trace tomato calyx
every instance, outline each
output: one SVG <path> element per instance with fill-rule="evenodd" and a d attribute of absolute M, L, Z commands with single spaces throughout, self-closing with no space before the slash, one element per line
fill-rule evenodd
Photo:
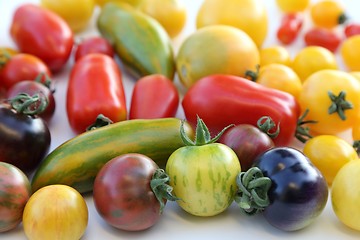
<path fill-rule="evenodd" d="M 332 102 L 329 108 L 328 109 L 328 113 L 330 114 L 337 113 L 342 121 L 346 120 L 346 117 L 344 111 L 353 108 L 353 106 L 351 102 L 345 100 L 346 94 L 346 92 L 345 91 L 341 91 L 338 96 L 337 96 L 330 91 L 328 91 L 328 95 Z"/>
<path fill-rule="evenodd" d="M 165 206 L 165 199 L 170 201 L 174 201 L 181 200 L 175 196 L 171 193 L 173 189 L 170 185 L 166 184 L 169 182 L 170 178 L 164 170 L 160 168 L 159 168 L 157 169 L 156 169 L 150 182 L 150 184 L 151 188 L 154 193 L 155 197 L 156 197 L 160 204 L 160 212 L 161 214 Z"/>
<path fill-rule="evenodd" d="M 53 94 L 55 93 L 55 89 L 52 85 L 52 80 L 47 74 L 42 72 L 43 73 L 38 74 L 34 80 L 34 81 L 42 84 L 48 88 L 51 92 Z M 44 80 L 41 79 L 45 78 L 44 79 Z"/>
<path fill-rule="evenodd" d="M 339 25 L 343 24 L 348 21 L 349 18 L 348 17 L 345 13 L 342 13 L 338 18 L 338 24 L 341 24 Z"/>
<path fill-rule="evenodd" d="M 238 205 L 246 214 L 251 215 L 255 214 L 264 210 L 270 203 L 269 197 L 268 196 L 268 192 L 271 186 L 272 182 L 270 178 L 264 176 L 261 170 L 257 167 L 253 167 L 245 172 L 240 172 L 236 178 L 236 182 L 238 189 L 234 199 Z"/>
<path fill-rule="evenodd" d="M 200 146 L 212 143 L 214 143 L 219 140 L 219 139 L 226 130 L 231 127 L 235 125 L 233 124 L 229 125 L 221 130 L 214 138 L 211 138 L 210 132 L 208 128 L 202 119 L 198 116 L 197 117 L 197 123 L 195 133 L 195 140 L 193 141 L 188 137 L 185 131 L 184 126 L 184 119 L 181 123 L 180 130 L 180 135 L 182 139 L 182 140 L 186 146 Z"/>
<path fill-rule="evenodd" d="M 102 127 L 105 126 L 112 124 L 114 122 L 109 118 L 107 117 L 102 114 L 99 114 L 96 119 L 94 123 L 90 125 L 86 128 L 86 131 L 89 131 L 97 129 Z"/>
<path fill-rule="evenodd" d="M 309 132 L 310 128 L 308 127 L 304 127 L 304 125 L 309 124 L 314 124 L 318 122 L 314 120 L 304 120 L 307 115 L 309 111 L 309 109 L 306 109 L 302 115 L 301 115 L 297 121 L 297 126 L 295 134 L 295 136 L 300 142 L 304 143 L 309 139 L 313 137 Z"/>
<path fill-rule="evenodd" d="M 35 94 L 31 96 L 29 94 L 25 93 L 21 93 L 14 97 L 8 100 L 12 108 L 18 113 L 19 113 L 32 116 L 37 115 L 38 115 L 44 111 L 48 105 L 48 100 L 46 96 L 40 92 Z"/>
<path fill-rule="evenodd" d="M 260 69 L 260 65 L 258 63 L 256 66 L 256 71 L 248 70 L 245 72 L 245 78 L 246 78 L 254 82 L 256 82 L 259 76 Z"/>
<path fill-rule="evenodd" d="M 355 150 L 358 154 L 359 156 L 360 152 L 360 140 L 354 140 L 353 144 L 352 145 Z"/>
<path fill-rule="evenodd" d="M 280 125 L 281 124 L 277 125 L 276 130 L 275 132 L 271 132 L 271 128 L 272 130 L 276 125 L 274 121 L 273 121 L 271 117 L 267 116 L 264 116 L 260 118 L 259 119 L 257 122 L 257 126 L 262 132 L 266 133 L 269 137 L 273 139 L 277 137 L 279 135 L 280 131 Z"/>

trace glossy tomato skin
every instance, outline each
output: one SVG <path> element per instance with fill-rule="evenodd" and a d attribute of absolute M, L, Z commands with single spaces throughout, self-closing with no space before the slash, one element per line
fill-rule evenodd
<path fill-rule="evenodd" d="M 310 162 L 308 158 L 299 151 L 295 149 L 287 147 L 282 147 L 270 149 L 256 159 L 254 165 L 260 169 L 266 177 L 271 178 L 272 185 L 268 192 L 270 203 L 264 210 L 263 215 L 270 224 L 282 230 L 289 231 L 293 231 L 301 229 L 312 223 L 322 212 L 326 204 L 328 197 L 328 186 L 324 178 L 318 169 Z"/>
<path fill-rule="evenodd" d="M 135 84 L 132 95 L 130 110 L 129 115 L 129 119 L 143 119 L 156 118 L 175 117 L 179 104 L 179 94 L 177 89 L 174 83 L 169 79 L 165 76 L 160 74 L 152 74 L 144 77 L 138 80 Z"/>
<path fill-rule="evenodd" d="M 277 31 L 277 38 L 281 43 L 286 45 L 290 44 L 294 42 L 298 36 L 302 27 L 304 19 L 302 14 L 298 13 L 288 13 L 283 16 L 279 27 Z"/>
<path fill-rule="evenodd" d="M 0 162 L 6 162 L 14 165 L 26 173 L 29 173 L 30 171 L 35 169 L 48 152 L 51 141 L 51 137 L 49 129 L 44 121 L 40 118 L 18 113 L 11 109 L 1 106 L 0 109 L 0 123 L 2 127 L 0 129 Z"/>
<path fill-rule="evenodd" d="M 342 40 L 340 36 L 334 31 L 329 29 L 318 27 L 314 27 L 306 32 L 304 36 L 304 40 L 306 45 L 309 46 L 320 46 L 325 48 L 331 51 L 332 52 L 336 52 Z"/>
<path fill-rule="evenodd" d="M 112 46 L 107 39 L 104 38 L 99 36 L 94 36 L 96 37 L 92 37 L 85 39 L 76 46 L 75 54 L 74 57 L 76 62 L 79 59 L 83 56 L 90 53 L 100 53 L 105 54 L 111 57 L 114 57 L 115 52 Z"/>
<path fill-rule="evenodd" d="M 351 37 L 351 36 L 360 34 L 360 23 L 351 23 L 347 24 L 344 28 L 344 33 L 347 38 Z"/>
<path fill-rule="evenodd" d="M 11 230 L 18 226 L 22 219 L 23 210 L 31 194 L 31 189 L 29 180 L 25 174 L 18 168 L 11 164 L 3 162 L 0 162 L 0 217 L 1 221 L 0 228 L 0 232 L 3 232 Z"/>
<path fill-rule="evenodd" d="M 67 93 L 66 106 L 68 119 L 71 127 L 76 133 L 81 133 L 85 131 L 87 127 L 93 123 L 99 114 L 102 114 L 114 122 L 118 122 L 127 119 L 127 114 L 125 96 L 122 80 L 122 74 L 114 59 L 104 54 L 94 53 L 85 56 L 78 60 L 71 71 L 68 84 Z"/>
<path fill-rule="evenodd" d="M 43 60 L 53 72 L 59 71 L 66 63 L 71 53 L 73 46 L 73 33 L 67 23 L 60 17 L 51 11 L 34 4 L 24 4 L 17 8 L 14 14 L 10 28 L 10 35 L 21 52 L 28 53 L 36 56 Z"/>
<path fill-rule="evenodd" d="M 150 182 L 155 171 L 158 167 L 154 161 L 148 157 L 141 154 L 131 153 L 118 156 L 106 163 L 101 169 L 95 178 L 93 192 L 94 203 L 97 211 L 107 223 L 119 229 L 130 231 L 138 231 L 147 229 L 154 225 L 159 219 L 161 215 L 160 208 L 160 204 L 153 192 L 150 186 Z"/>

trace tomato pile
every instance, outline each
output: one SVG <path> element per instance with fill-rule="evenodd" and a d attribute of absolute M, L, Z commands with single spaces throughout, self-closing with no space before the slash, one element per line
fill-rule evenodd
<path fill-rule="evenodd" d="M 239 216 L 259 214 L 275 229 L 291 232 L 306 228 L 315 223 L 328 203 L 339 222 L 353 230 L 360 231 L 360 197 L 357 190 L 360 180 L 360 24 L 350 18 L 346 9 L 338 0 L 274 0 L 279 20 L 275 29 L 268 27 L 272 17 L 262 0 L 202 0 L 193 23 L 195 28 L 174 48 L 189 19 L 188 10 L 182 0 L 87 0 L 71 1 L 41 0 L 37 3 L 22 3 L 14 9 L 8 30 L 13 46 L 0 46 L 0 232 L 10 232 L 19 227 L 28 239 L 80 239 L 86 233 L 90 212 L 87 204 L 91 203 L 103 222 L 121 231 L 141 231 L 153 227 L 160 220 L 168 202 L 172 201 L 187 214 L 202 218 L 222 215 L 233 203 Z M 54 119 L 59 106 L 64 106 L 62 121 L 73 136 L 52 148 L 58 127 Z M 66 79 L 65 90 L 57 92 L 59 78 Z M 300 40 L 303 46 L 295 52 L 289 50 Z M 89 35 L 82 35 L 89 27 L 97 30 Z M 125 85 L 125 77 L 132 80 L 131 89 Z M 270 46 L 265 40 L 272 37 L 276 42 Z"/>

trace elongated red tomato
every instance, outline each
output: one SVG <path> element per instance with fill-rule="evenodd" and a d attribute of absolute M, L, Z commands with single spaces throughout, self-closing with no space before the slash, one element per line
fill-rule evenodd
<path fill-rule="evenodd" d="M 135 85 L 133 90 L 130 110 L 129 117 L 131 119 L 139 119 L 141 118 L 146 119 L 157 118 L 174 117 L 177 111 L 179 103 L 179 96 L 178 91 L 176 87 L 172 81 L 163 75 L 159 74 L 152 74 L 144 77 L 138 80 Z"/>
<path fill-rule="evenodd" d="M 40 58 L 49 66 L 50 70 L 54 72 L 60 70 L 68 60 L 73 46 L 73 33 L 67 23 L 60 17 L 51 11 L 44 8 L 38 5 L 32 4 L 24 4 L 19 7 L 16 10 L 13 17 L 10 29 L 10 33 L 12 38 L 21 52 L 32 54 Z"/>
<path fill-rule="evenodd" d="M 280 42 L 286 45 L 290 44 L 296 40 L 297 36 L 298 36 L 303 24 L 303 15 L 299 13 L 289 13 L 284 15 L 282 19 L 279 27 L 277 31 L 277 37 Z"/>
<path fill-rule="evenodd" d="M 335 52 L 339 46 L 342 40 L 340 36 L 334 31 L 333 30 L 319 27 L 314 27 L 306 32 L 304 36 L 304 40 L 306 45 L 309 46 L 320 46 L 326 48 L 332 52 Z"/>
<path fill-rule="evenodd" d="M 196 123 L 197 115 L 203 119 L 212 134 L 218 133 L 226 126 L 230 124 L 251 124 L 256 126 L 258 120 L 264 116 L 268 116 L 275 122 L 274 132 L 279 125 L 280 129 L 279 135 L 274 139 L 275 145 L 288 145 L 294 138 L 296 131 L 298 118 L 300 113 L 298 103 L 292 95 L 285 92 L 263 86 L 247 79 L 231 75 L 210 75 L 201 79 L 187 91 L 183 99 L 182 104 L 186 118 L 194 127 Z"/>
<path fill-rule="evenodd" d="M 122 73 L 114 59 L 104 54 L 92 53 L 83 57 L 77 61 L 71 71 L 67 91 L 67 101 L 66 103 L 68 119 L 71 127 L 77 134 L 85 131 L 87 127 L 93 123 L 99 114 L 102 114 L 114 122 L 125 120 L 127 116 L 125 95 L 122 80 Z"/>
<path fill-rule="evenodd" d="M 350 23 L 345 26 L 344 29 L 344 33 L 347 38 L 351 37 L 351 36 L 360 34 L 360 23 L 357 23 L 353 22 L 355 23 Z"/>

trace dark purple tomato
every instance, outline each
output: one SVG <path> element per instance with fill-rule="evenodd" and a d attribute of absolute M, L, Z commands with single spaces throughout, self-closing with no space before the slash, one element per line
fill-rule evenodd
<path fill-rule="evenodd" d="M 275 146 L 273 141 L 267 134 L 263 132 L 258 128 L 252 125 L 248 124 L 240 124 L 228 129 L 222 136 L 219 141 L 224 144 L 233 149 L 239 159 L 241 166 L 241 170 L 244 171 L 248 170 L 252 165 L 256 157 L 264 152 L 269 149 Z"/>

